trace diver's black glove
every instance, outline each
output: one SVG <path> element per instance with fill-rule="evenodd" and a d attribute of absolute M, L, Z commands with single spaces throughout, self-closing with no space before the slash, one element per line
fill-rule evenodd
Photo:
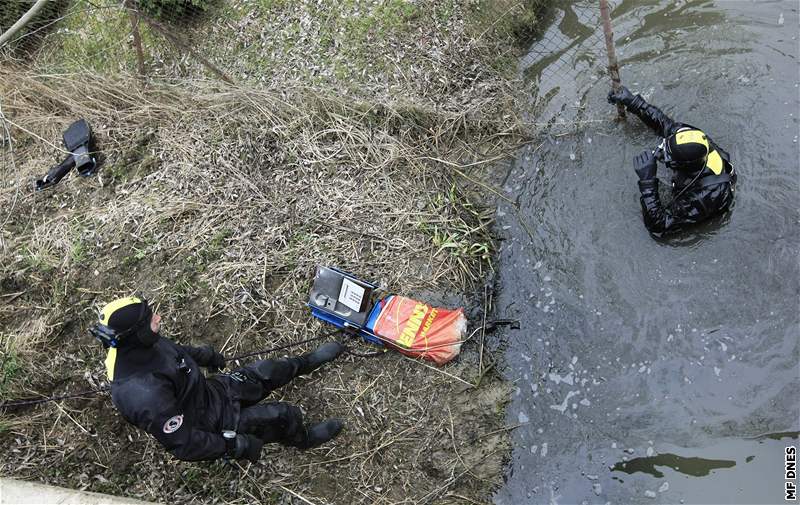
<path fill-rule="evenodd" d="M 656 161 L 652 151 L 646 150 L 635 156 L 633 161 L 634 169 L 641 181 L 648 180 L 655 178 L 656 172 Z"/>
<path fill-rule="evenodd" d="M 255 463 L 260 459 L 260 456 L 263 445 L 263 441 L 255 436 L 247 434 L 239 434 L 236 436 L 235 449 L 235 459 L 245 459 Z"/>
<path fill-rule="evenodd" d="M 625 106 L 629 106 L 634 101 L 635 97 L 630 91 L 629 89 L 624 86 L 620 85 L 618 90 L 612 90 L 608 93 L 607 98 L 608 102 L 612 104 L 621 104 Z"/>
<path fill-rule="evenodd" d="M 208 362 L 207 368 L 210 372 L 215 373 L 220 371 L 225 368 L 226 361 L 223 355 L 215 351 L 214 350 L 212 355 Z"/>

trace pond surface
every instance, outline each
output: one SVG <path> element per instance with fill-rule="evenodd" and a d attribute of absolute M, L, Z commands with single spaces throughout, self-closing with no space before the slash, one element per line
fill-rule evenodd
<path fill-rule="evenodd" d="M 740 177 L 732 213 L 665 241 L 651 239 L 642 222 L 632 158 L 639 151 L 657 146 L 658 138 L 634 116 L 614 122 L 615 109 L 606 103 L 605 62 L 595 0 L 559 3 L 549 29 L 520 65 L 537 106 L 536 121 L 552 120 L 541 141 L 525 148 L 500 184 L 509 202 L 499 202 L 498 221 L 503 234 L 496 305 L 497 316 L 520 320 L 520 330 L 505 329 L 500 339 L 506 355 L 506 377 L 517 385 L 508 413 L 515 445 L 505 487 L 495 495 L 496 504 L 557 503 L 783 503 L 783 448 L 797 444 L 800 425 L 799 313 L 800 287 L 800 219 L 798 16 L 796 1 L 617 1 L 612 16 L 623 82 L 674 118 L 701 127 L 730 154 Z M 662 165 L 658 177 L 669 179 Z"/>

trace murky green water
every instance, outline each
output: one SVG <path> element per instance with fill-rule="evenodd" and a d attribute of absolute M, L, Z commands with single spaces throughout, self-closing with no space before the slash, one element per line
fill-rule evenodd
<path fill-rule="evenodd" d="M 501 252 L 498 316 L 520 319 L 522 329 L 503 333 L 508 376 L 518 386 L 509 410 L 509 423 L 523 424 L 512 433 L 515 445 L 506 485 L 495 497 L 496 503 L 783 503 L 783 448 L 797 444 L 800 425 L 799 283 L 800 220 L 798 16 L 797 1 L 620 1 L 612 14 L 624 82 L 675 118 L 702 127 L 730 154 L 740 175 L 733 213 L 662 243 L 651 239 L 642 223 L 632 156 L 657 142 L 656 136 L 632 116 L 622 123 L 610 121 L 615 111 L 604 101 L 607 90 L 597 26 L 581 22 L 596 1 L 573 1 L 558 10 L 545 42 L 533 46 L 522 67 L 541 106 L 538 119 L 556 118 L 557 123 L 580 121 L 578 126 L 553 125 L 543 143 L 526 149 L 501 183 L 508 197 L 519 204 L 528 232 L 508 205 L 501 203 L 497 217 L 506 237 Z"/>

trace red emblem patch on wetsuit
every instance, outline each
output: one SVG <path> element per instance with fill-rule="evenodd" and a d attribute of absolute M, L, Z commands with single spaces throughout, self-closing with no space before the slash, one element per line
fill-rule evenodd
<path fill-rule="evenodd" d="M 177 415 L 165 421 L 163 428 L 163 432 L 169 434 L 173 433 L 178 430 L 181 426 L 183 422 L 183 415 Z"/>

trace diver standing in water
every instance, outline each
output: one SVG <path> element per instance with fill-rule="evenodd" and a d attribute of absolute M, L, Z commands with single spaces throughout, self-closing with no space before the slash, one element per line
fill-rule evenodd
<path fill-rule="evenodd" d="M 644 150 L 634 158 L 634 168 L 639 178 L 640 197 L 644 222 L 649 232 L 657 237 L 709 219 L 726 211 L 733 203 L 736 178 L 728 153 L 721 149 L 701 130 L 690 125 L 674 121 L 655 106 L 648 104 L 640 94 L 634 95 L 624 85 L 609 93 L 608 101 L 613 104 L 622 104 L 663 138 L 656 151 Z M 659 181 L 656 177 L 656 159 L 661 159 L 673 172 L 672 183 L 672 201 L 666 205 L 662 204 L 658 191 Z"/>

